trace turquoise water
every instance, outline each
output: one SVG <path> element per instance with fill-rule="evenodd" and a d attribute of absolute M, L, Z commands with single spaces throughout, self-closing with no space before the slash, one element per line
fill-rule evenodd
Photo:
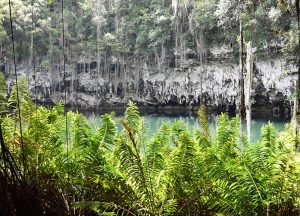
<path fill-rule="evenodd" d="M 171 123 L 177 120 L 183 120 L 191 131 L 195 128 L 198 128 L 199 126 L 197 117 L 193 116 L 178 116 L 156 115 L 145 115 L 144 117 L 148 135 L 150 136 L 157 132 L 162 124 L 164 122 Z M 268 120 L 260 119 L 253 119 L 252 123 L 251 132 L 251 142 L 255 142 L 260 139 L 261 135 L 261 130 L 262 126 L 268 123 Z M 87 118 L 89 122 L 93 125 L 99 125 L 100 123 L 100 115 L 98 115 L 94 113 L 87 115 Z M 211 131 L 215 131 L 216 127 L 216 121 L 217 117 L 213 116 L 209 116 L 209 126 L 211 130 Z M 284 127 L 287 122 L 285 121 L 281 121 L 275 120 L 277 121 L 273 121 L 274 126 L 279 130 L 277 131 L 281 131 L 285 128 Z M 121 131 L 121 127 L 118 123 L 118 127 Z M 121 118 L 123 117 L 116 117 L 116 119 Z"/>

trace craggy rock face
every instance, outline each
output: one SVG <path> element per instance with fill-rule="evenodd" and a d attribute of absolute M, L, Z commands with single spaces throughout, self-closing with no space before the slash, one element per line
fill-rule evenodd
<path fill-rule="evenodd" d="M 32 97 L 41 103 L 52 103 L 64 98 L 64 91 L 66 87 L 68 99 L 67 100 L 69 105 L 85 109 L 91 109 L 106 105 L 121 105 L 125 104 L 130 100 L 137 102 L 138 104 L 148 106 L 153 105 L 168 106 L 172 105 L 185 106 L 196 106 L 202 104 L 213 107 L 222 107 L 235 106 L 238 102 L 238 85 L 239 69 L 238 65 L 226 63 L 211 62 L 201 66 L 194 64 L 180 70 L 173 68 L 167 68 L 162 72 L 158 72 L 157 69 L 148 67 L 147 64 L 133 64 L 128 66 L 121 62 L 117 63 L 110 63 L 109 70 L 97 70 L 97 63 L 93 62 L 93 65 L 85 64 L 83 71 L 79 66 L 71 68 L 67 66 L 67 74 L 64 86 L 63 75 L 56 71 L 46 71 L 41 68 L 36 74 L 36 84 L 32 72 L 26 74 L 29 79 L 29 85 Z M 286 62 L 286 60 L 277 58 L 272 60 L 260 61 L 255 63 L 254 71 L 253 102 L 254 112 L 257 110 L 261 113 L 268 112 L 273 112 L 273 107 L 278 107 L 280 112 L 288 112 L 293 93 L 295 86 L 295 78 L 293 74 L 297 71 L 293 65 Z M 35 85 L 37 92 L 35 96 Z"/>

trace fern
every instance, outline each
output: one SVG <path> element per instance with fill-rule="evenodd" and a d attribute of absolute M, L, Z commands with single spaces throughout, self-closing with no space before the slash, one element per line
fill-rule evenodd
<path fill-rule="evenodd" d="M 165 122 L 161 127 L 157 134 L 154 137 L 147 147 L 146 152 L 146 159 L 147 169 L 151 172 L 150 176 L 157 177 L 160 171 L 161 171 L 166 168 L 165 167 L 165 160 L 167 157 L 170 151 L 170 141 L 168 136 L 170 131 L 169 127 Z"/>
<path fill-rule="evenodd" d="M 30 182 L 37 182 L 41 181 L 46 185 L 50 182 L 64 193 L 68 192 L 74 199 L 74 207 L 78 210 L 90 211 L 103 215 L 213 215 L 217 214 L 230 215 L 274 215 L 279 213 L 283 215 L 297 215 L 300 207 L 299 177 L 300 173 L 299 154 L 294 151 L 295 134 L 291 126 L 287 125 L 284 131 L 279 133 L 271 123 L 263 127 L 261 140 L 254 144 L 250 144 L 239 131 L 239 117 L 231 119 L 224 114 L 219 116 L 216 133 L 210 133 L 203 106 L 199 112 L 200 128 L 191 133 L 186 125 L 182 120 L 176 121 L 171 125 L 164 123 L 158 132 L 152 136 L 148 138 L 144 120 L 140 115 L 138 109 L 133 103 L 129 102 L 125 115 L 125 119 L 119 120 L 123 130 L 118 132 L 112 115 L 103 115 L 97 131 L 92 128 L 84 116 L 78 113 L 68 112 L 68 153 L 66 147 L 66 124 L 63 105 L 59 104 L 50 109 L 35 106 L 29 101 L 23 100 L 22 104 L 23 136 L 31 175 Z M 12 115 L 2 116 L 2 124 L 4 139 L 17 163 L 21 165 L 19 134 L 15 127 L 15 120 Z"/>
<path fill-rule="evenodd" d="M 211 145 L 210 134 L 209 125 L 207 119 L 206 113 L 206 109 L 205 106 L 202 105 L 199 110 L 198 112 L 199 126 L 200 124 L 199 130 L 199 134 L 197 134 L 197 139 L 200 145 L 204 147 L 207 147 Z"/>
<path fill-rule="evenodd" d="M 277 133 L 277 132 L 273 124 L 269 123 L 268 125 L 263 126 L 261 130 L 262 130 L 262 145 L 267 147 L 272 150 L 275 150 L 276 146 L 275 147 L 276 142 L 275 141 Z"/>
<path fill-rule="evenodd" d="M 89 124 L 85 117 L 77 112 L 74 117 L 74 121 L 72 127 L 73 129 L 74 127 L 74 145 L 77 146 L 86 146 L 84 147 L 91 145 L 90 142 L 90 138 L 92 135 L 92 128 Z"/>
<path fill-rule="evenodd" d="M 119 136 L 116 140 L 116 145 L 115 156 L 119 157 L 120 162 L 119 165 L 121 171 L 124 172 L 127 184 L 132 188 L 139 200 L 138 201 L 141 206 L 148 206 L 146 211 L 150 211 L 151 209 L 147 203 L 148 200 L 150 200 L 150 192 L 147 186 L 147 178 L 141 158 L 139 153 L 136 148 L 132 145 L 131 141 L 125 139 Z"/>
<path fill-rule="evenodd" d="M 141 128 L 141 123 L 140 125 L 141 119 L 137 106 L 135 105 L 130 101 L 128 102 L 127 108 L 125 112 L 125 120 L 129 127 L 131 128 L 132 132 L 136 134 Z"/>
<path fill-rule="evenodd" d="M 179 137 L 181 136 L 178 136 L 184 132 L 188 132 L 188 129 L 186 125 L 182 119 L 181 119 L 179 120 L 174 121 L 172 125 L 171 126 L 170 136 L 172 141 L 174 145 L 178 147 L 179 143 Z"/>
<path fill-rule="evenodd" d="M 170 156 L 168 162 L 167 170 L 169 181 L 168 179 L 168 184 L 173 194 L 169 199 L 176 199 L 177 201 L 176 205 L 180 208 L 180 213 L 188 214 L 189 211 L 198 211 L 194 208 L 201 207 L 205 209 L 204 205 L 201 201 L 201 196 L 198 196 L 203 192 L 202 187 L 204 183 L 202 179 L 204 175 L 204 170 L 200 162 L 197 148 L 195 142 L 192 137 L 190 133 L 183 122 L 175 122 L 173 128 L 180 132 L 177 135 L 177 137 L 173 137 L 173 140 L 177 143 Z M 178 124 L 182 124 L 182 126 L 178 128 Z"/>
<path fill-rule="evenodd" d="M 19 79 L 18 84 L 19 85 L 14 85 L 13 87 L 9 98 L 8 101 L 9 106 L 13 108 L 15 110 L 19 99 L 20 104 L 20 108 L 22 105 L 22 101 L 30 101 L 30 98 L 28 88 L 27 80 L 24 77 L 23 79 Z M 17 94 L 18 91 L 18 96 Z M 17 88 L 18 86 L 18 90 Z"/>
<path fill-rule="evenodd" d="M 98 150 L 102 147 L 104 147 L 108 148 L 114 144 L 114 141 L 117 131 L 115 123 L 112 118 L 113 116 L 113 114 L 110 115 L 106 114 L 101 117 L 102 124 L 98 131 L 97 137 L 98 145 Z"/>
<path fill-rule="evenodd" d="M 218 150 L 223 160 L 225 160 L 230 157 L 236 157 L 239 153 L 238 143 L 239 137 L 239 118 L 237 117 L 231 120 L 230 120 L 228 116 L 224 114 L 221 114 L 218 119 L 217 134 L 217 144 L 219 149 Z"/>

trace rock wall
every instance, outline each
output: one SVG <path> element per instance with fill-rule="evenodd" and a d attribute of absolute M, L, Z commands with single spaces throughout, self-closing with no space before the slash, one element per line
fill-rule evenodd
<path fill-rule="evenodd" d="M 101 106 L 120 105 L 126 104 L 130 99 L 141 105 L 148 106 L 180 106 L 193 107 L 202 104 L 210 107 L 226 109 L 230 108 L 234 110 L 235 106 L 238 102 L 238 65 L 230 63 L 215 61 L 211 61 L 205 64 L 200 65 L 195 61 L 191 61 L 179 70 L 175 68 L 167 67 L 159 72 L 155 67 L 150 66 L 143 62 L 129 64 L 124 61 L 118 60 L 110 60 L 100 71 L 96 62 L 88 63 L 78 63 L 75 65 L 69 65 L 66 69 L 67 73 L 65 86 L 63 80 L 62 67 L 51 71 L 41 67 L 36 69 L 35 78 L 32 70 L 19 69 L 29 80 L 29 87 L 33 99 L 43 104 L 55 103 L 60 99 L 64 99 L 64 93 L 65 87 L 67 92 L 67 102 L 69 106 L 85 109 L 96 109 Z M 285 59 L 281 58 L 274 58 L 276 59 L 255 62 L 255 73 L 253 91 L 253 102 L 254 112 L 264 113 L 268 113 L 272 112 L 276 115 L 288 115 L 295 85 L 296 74 L 297 69 Z"/>

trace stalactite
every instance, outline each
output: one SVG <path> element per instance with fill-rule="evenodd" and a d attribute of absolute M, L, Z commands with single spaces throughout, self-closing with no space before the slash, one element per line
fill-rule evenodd
<path fill-rule="evenodd" d="M 166 59 L 165 48 L 163 42 L 161 45 L 161 61 L 162 67 L 164 67 Z"/>
<path fill-rule="evenodd" d="M 202 91 L 203 73 L 206 71 L 205 66 L 207 55 L 207 50 L 204 43 L 204 38 L 202 29 L 200 27 L 200 30 L 196 29 L 196 19 L 195 15 L 196 11 L 196 7 L 194 7 L 191 13 L 188 17 L 189 29 L 190 32 L 193 37 L 196 44 L 196 49 L 198 58 L 200 63 L 200 67 L 198 68 L 197 69 L 197 73 L 199 78 L 200 86 L 199 101 L 201 104 L 202 98 Z"/>
<path fill-rule="evenodd" d="M 34 37 L 33 28 L 31 31 L 30 41 L 30 45 L 29 54 L 30 54 L 29 56 L 28 67 L 31 67 L 33 63 L 33 54 L 34 50 L 33 52 L 34 48 L 33 46 L 34 42 Z"/>
<path fill-rule="evenodd" d="M 182 44 L 181 48 L 182 46 L 181 57 L 181 65 L 185 64 L 186 56 L 185 57 L 186 53 L 186 42 L 183 37 L 182 35 Z"/>
<path fill-rule="evenodd" d="M 6 77 L 10 76 L 10 65 L 9 60 L 6 59 L 4 63 L 5 65 L 5 75 Z"/>
<path fill-rule="evenodd" d="M 114 67 L 114 90 L 116 96 L 117 94 L 117 88 L 118 84 L 117 86 L 118 80 L 118 64 L 119 60 L 117 56 L 116 58 L 116 62 L 113 64 L 115 64 Z"/>
<path fill-rule="evenodd" d="M 197 51 L 198 55 L 199 53 L 200 59 L 200 63 L 201 67 L 203 66 L 206 60 L 206 56 L 207 52 L 205 46 L 203 36 L 203 32 L 201 29 L 198 36 L 198 34 L 196 35 Z"/>
<path fill-rule="evenodd" d="M 141 58 L 137 58 L 137 61 L 135 69 L 136 73 L 134 83 L 136 95 L 139 95 L 140 91 L 139 93 L 139 84 L 141 76 L 140 71 L 141 69 L 140 64 L 141 66 L 140 59 Z"/>
<path fill-rule="evenodd" d="M 157 67 L 159 72 L 163 72 L 163 68 L 165 64 L 166 57 L 165 56 L 165 48 L 163 43 L 162 42 L 160 49 L 158 46 L 155 50 L 154 54 Z M 148 57 L 146 57 L 145 62 L 147 62 Z"/>
<path fill-rule="evenodd" d="M 174 53 L 175 61 L 175 68 L 179 67 L 178 66 L 177 58 L 179 50 L 178 51 L 179 43 L 179 38 L 178 34 L 179 36 L 178 29 L 178 20 L 179 19 L 175 18 L 175 26 L 176 30 L 175 35 L 175 49 Z"/>
<path fill-rule="evenodd" d="M 182 68 L 184 60 L 184 53 L 185 52 L 184 48 L 185 50 L 184 45 L 185 47 L 184 42 L 185 44 L 184 37 L 183 27 L 182 23 L 184 21 L 180 21 L 182 22 L 179 24 L 180 27 L 179 32 L 180 36 L 179 34 L 180 40 L 180 67 Z"/>
<path fill-rule="evenodd" d="M 252 45 L 251 41 L 247 43 L 247 48 L 246 67 L 246 71 L 247 71 L 245 83 L 245 101 L 246 113 L 247 129 L 247 133 L 249 141 L 250 141 L 251 129 L 251 122 L 252 104 L 251 93 L 252 87 L 253 75 L 253 71 L 254 57 L 252 51 Z"/>
<path fill-rule="evenodd" d="M 172 0 L 172 7 L 174 12 L 174 16 L 178 15 L 177 14 L 178 8 L 178 0 Z"/>
<path fill-rule="evenodd" d="M 75 73 L 75 69 L 72 70 L 71 79 L 71 94 L 70 94 L 72 99 L 74 99 L 74 89 L 75 91 L 74 86 L 75 75 L 74 77 Z"/>
<path fill-rule="evenodd" d="M 107 55 L 105 55 L 104 57 L 104 61 L 103 70 L 104 68 L 103 73 L 103 77 L 105 77 L 106 81 L 107 79 L 109 83 L 109 80 L 107 68 Z"/>

